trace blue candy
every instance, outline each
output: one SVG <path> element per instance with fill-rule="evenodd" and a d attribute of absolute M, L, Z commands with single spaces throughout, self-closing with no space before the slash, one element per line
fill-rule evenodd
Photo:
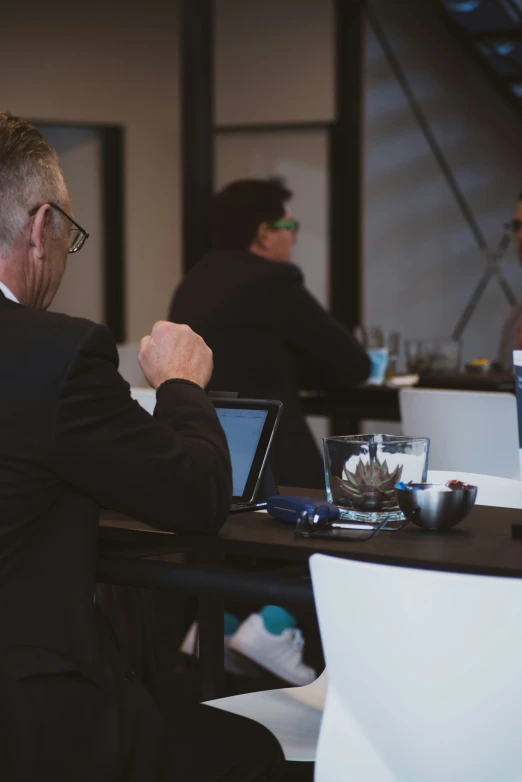
<path fill-rule="evenodd" d="M 404 481 L 400 481 L 395 485 L 395 489 L 402 490 L 410 490 L 413 488 L 412 487 L 407 485 Z"/>

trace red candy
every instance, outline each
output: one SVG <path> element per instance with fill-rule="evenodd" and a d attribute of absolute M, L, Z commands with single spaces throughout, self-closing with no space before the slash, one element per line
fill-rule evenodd
<path fill-rule="evenodd" d="M 470 488 L 470 484 L 466 483 L 466 482 L 455 479 L 447 481 L 446 486 L 451 489 L 453 490 L 464 489 L 468 489 Z"/>

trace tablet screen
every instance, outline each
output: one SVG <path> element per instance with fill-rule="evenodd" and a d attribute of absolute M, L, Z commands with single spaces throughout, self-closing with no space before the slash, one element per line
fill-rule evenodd
<path fill-rule="evenodd" d="M 223 408 L 217 408 L 217 414 L 226 436 L 231 457 L 233 485 L 233 496 L 238 497 L 243 495 L 259 443 L 264 424 L 268 414 L 267 410 Z"/>
<path fill-rule="evenodd" d="M 233 498 L 234 503 L 249 503 L 254 501 L 260 484 L 264 468 L 282 410 L 282 403 L 275 400 L 261 400 L 237 398 L 231 399 L 212 398 L 220 422 L 226 436 L 232 464 Z"/>

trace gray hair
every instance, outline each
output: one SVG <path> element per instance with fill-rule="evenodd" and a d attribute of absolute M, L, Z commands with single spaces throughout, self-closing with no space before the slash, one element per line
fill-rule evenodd
<path fill-rule="evenodd" d="M 28 224 L 30 209 L 51 202 L 63 207 L 67 199 L 67 191 L 56 152 L 48 143 L 34 125 L 7 112 L 0 112 L 0 253 L 11 250 Z M 55 237 L 59 235 L 64 218 L 53 209 L 53 230 Z"/>

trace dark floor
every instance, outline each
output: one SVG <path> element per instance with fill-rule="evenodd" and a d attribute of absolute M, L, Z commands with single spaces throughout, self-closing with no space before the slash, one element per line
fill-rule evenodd
<path fill-rule="evenodd" d="M 105 595 L 105 605 L 124 648 L 135 670 L 162 710 L 170 703 L 201 702 L 198 659 L 186 657 L 178 651 L 186 629 L 194 614 L 193 601 L 187 601 L 178 595 L 174 596 L 162 590 L 147 590 L 128 588 L 111 588 Z M 260 675 L 256 677 L 225 675 L 225 696 L 286 687 L 289 683 L 259 668 Z M 305 662 L 315 668 L 319 674 L 325 665 L 315 615 L 311 612 L 307 612 L 298 618 L 305 638 Z M 313 780 L 314 763 L 287 763 L 284 782 L 308 782 Z M 245 606 L 244 616 L 257 608 Z"/>

